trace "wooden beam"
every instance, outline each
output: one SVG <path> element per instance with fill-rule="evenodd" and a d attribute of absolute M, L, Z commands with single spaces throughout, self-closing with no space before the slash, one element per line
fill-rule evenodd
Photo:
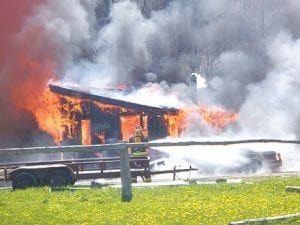
<path fill-rule="evenodd" d="M 124 146 L 124 148 L 120 150 L 120 171 L 121 175 L 122 191 L 122 195 L 121 200 L 124 202 L 128 202 L 132 200 L 132 191 L 131 174 L 130 170 L 129 159 L 128 150 L 126 146 Z"/>

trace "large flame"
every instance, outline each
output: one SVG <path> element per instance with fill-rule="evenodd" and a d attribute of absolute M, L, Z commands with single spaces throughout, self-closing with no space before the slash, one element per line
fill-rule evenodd
<path fill-rule="evenodd" d="M 60 144 L 62 138 L 61 119 L 62 121 L 61 115 L 58 108 L 59 99 L 55 94 L 51 93 L 49 89 L 47 87 L 38 98 L 32 101 L 32 103 L 27 105 L 27 109 L 32 111 L 33 112 L 38 123 L 40 129 L 50 134 L 56 144 Z"/>
<path fill-rule="evenodd" d="M 61 115 L 58 106 L 59 98 L 53 93 L 48 89 L 47 84 L 49 80 L 55 78 L 53 71 L 55 67 L 53 63 L 49 61 L 48 63 L 42 65 L 34 61 L 29 58 L 24 57 L 19 60 L 18 66 L 20 67 L 19 69 L 24 71 L 23 74 L 22 82 L 13 84 L 12 95 L 13 101 L 16 107 L 21 114 L 23 109 L 32 112 L 37 123 L 40 129 L 50 134 L 57 145 L 62 140 L 60 126 L 61 122 Z M 20 71 L 17 72 L 21 73 Z"/>
<path fill-rule="evenodd" d="M 107 104 L 103 104 L 90 100 L 63 96 L 52 94 L 48 91 L 45 91 L 41 97 L 43 100 L 44 110 L 43 107 L 32 107 L 31 110 L 34 111 L 40 125 L 40 128 L 46 131 L 52 135 L 56 143 L 58 144 L 66 137 L 70 139 L 75 139 L 79 134 L 77 128 L 80 121 L 77 116 L 90 112 L 85 112 L 86 109 L 83 108 L 84 104 L 90 102 L 98 106 L 100 110 L 107 112 L 111 112 L 115 110 L 119 112 L 133 112 L 129 109 Z M 197 113 L 202 116 L 204 122 L 215 128 L 217 131 L 221 131 L 229 124 L 237 120 L 238 118 L 238 114 L 234 112 L 227 112 L 220 108 L 210 108 L 203 106 L 199 106 L 197 107 L 192 107 L 179 110 L 178 114 L 174 114 L 164 115 L 164 119 L 166 123 L 168 131 L 168 135 L 172 137 L 179 137 L 181 133 L 188 128 L 188 116 L 192 113 Z M 120 125 L 122 140 L 128 140 L 134 131 L 136 124 L 143 124 L 144 134 L 148 135 L 148 116 L 133 115 L 128 116 L 120 116 Z M 92 144 L 91 131 L 91 121 L 82 119 L 81 122 L 81 134 L 82 144 Z M 100 143 L 105 143 L 105 134 L 101 132 L 95 135 L 99 138 Z"/>

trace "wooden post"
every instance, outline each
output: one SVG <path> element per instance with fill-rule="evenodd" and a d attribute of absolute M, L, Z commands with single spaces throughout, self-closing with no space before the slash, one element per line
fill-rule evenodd
<path fill-rule="evenodd" d="M 176 166 L 174 166 L 173 169 L 173 181 L 175 181 L 176 177 Z"/>
<path fill-rule="evenodd" d="M 121 175 L 122 193 L 122 201 L 125 202 L 130 202 L 132 199 L 132 191 L 131 174 L 130 170 L 129 159 L 128 150 L 126 144 L 123 145 L 125 146 L 121 149 L 120 150 L 120 171 Z"/>
<path fill-rule="evenodd" d="M 7 180 L 8 180 L 8 174 L 6 166 L 4 169 L 4 179 Z"/>

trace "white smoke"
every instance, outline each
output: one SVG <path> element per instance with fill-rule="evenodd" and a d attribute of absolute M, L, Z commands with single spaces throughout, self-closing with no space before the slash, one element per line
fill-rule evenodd
<path fill-rule="evenodd" d="M 299 129 L 297 125 L 299 123 L 300 101 L 297 97 L 300 93 L 300 79 L 299 75 L 300 71 L 300 67 L 297 59 L 300 54 L 300 41 L 292 39 L 291 35 L 284 33 L 280 33 L 268 47 L 268 51 L 273 67 L 268 73 L 265 79 L 257 84 L 248 85 L 248 95 L 241 107 L 240 114 L 241 118 L 239 124 L 241 127 L 243 132 L 261 137 L 286 138 L 288 137 L 294 139 L 299 138 Z"/>
<path fill-rule="evenodd" d="M 193 168 L 197 168 L 199 174 L 203 176 L 218 175 L 239 174 L 244 173 L 248 174 L 247 165 L 251 165 L 251 158 L 245 154 L 248 150 L 254 154 L 258 153 L 262 155 L 267 155 L 267 152 L 275 152 L 279 153 L 282 160 L 282 167 L 278 170 L 283 171 L 299 171 L 299 166 L 300 158 L 299 151 L 296 145 L 271 143 L 264 144 L 264 143 L 255 143 L 251 144 L 243 144 L 223 146 L 215 146 L 207 145 L 176 147 L 156 147 L 156 149 L 169 154 L 170 158 L 164 158 L 156 161 L 160 162 L 164 161 L 165 163 L 161 166 L 156 162 L 157 170 L 165 168 L 171 169 L 175 166 L 182 166 L 182 168 L 187 168 L 191 165 Z M 262 163 L 262 168 L 257 169 L 256 173 L 263 174 L 269 174 L 271 170 L 270 164 L 264 161 L 264 157 L 259 156 L 258 158 Z M 180 141 L 218 141 L 222 140 L 225 141 L 229 138 L 221 138 L 217 138 L 203 139 L 196 138 L 190 139 L 180 139 Z M 232 137 L 228 139 L 232 141 Z M 275 158 L 271 159 L 275 161 Z"/>

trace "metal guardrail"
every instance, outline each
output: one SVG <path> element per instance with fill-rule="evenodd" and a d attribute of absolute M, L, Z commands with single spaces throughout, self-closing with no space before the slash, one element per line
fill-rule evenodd
<path fill-rule="evenodd" d="M 113 144 L 91 145 L 84 146 L 80 145 L 66 146 L 51 146 L 43 147 L 21 148 L 14 148 L 0 149 L 0 155 L 21 155 L 25 154 L 48 153 L 55 153 L 78 152 L 95 152 L 103 150 L 120 150 L 120 166 L 122 189 L 122 201 L 131 201 L 132 197 L 132 191 L 131 176 L 129 162 L 128 148 L 137 147 L 159 147 L 182 146 L 205 145 L 232 145 L 236 144 L 257 143 L 273 143 L 296 144 L 300 144 L 300 140 L 291 140 L 269 139 L 246 139 L 244 140 L 218 141 L 200 141 L 172 142 L 156 142 L 134 143 L 127 143 L 125 142 Z"/>
<path fill-rule="evenodd" d="M 291 140 L 269 139 L 245 139 L 243 140 L 217 141 L 187 141 L 177 142 L 173 141 L 157 142 L 132 143 L 122 142 L 123 143 L 107 144 L 93 145 L 89 145 L 81 146 L 83 145 L 61 146 L 50 146 L 42 147 L 20 148 L 14 148 L 0 149 L 0 155 L 14 155 L 24 154 L 47 153 L 51 153 L 82 152 L 96 152 L 102 150 L 116 150 L 127 149 L 133 147 L 159 147 L 182 146 L 205 145 L 234 145 L 238 144 L 261 143 L 271 143 L 294 144 L 300 144 L 300 140 Z"/>

